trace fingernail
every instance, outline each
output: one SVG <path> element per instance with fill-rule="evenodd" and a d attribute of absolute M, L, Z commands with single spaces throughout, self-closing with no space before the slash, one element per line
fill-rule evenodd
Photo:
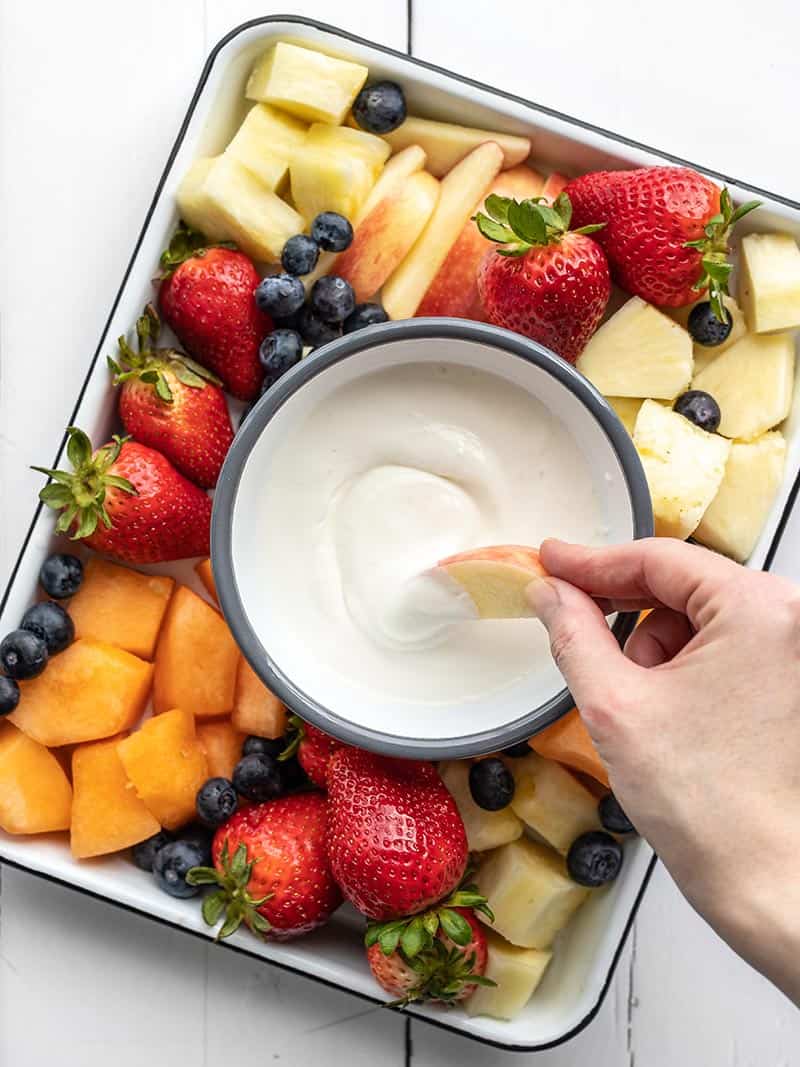
<path fill-rule="evenodd" d="M 545 622 L 559 604 L 559 596 L 556 586 L 547 578 L 537 578 L 529 583 L 524 592 L 527 599 L 540 619 Z"/>

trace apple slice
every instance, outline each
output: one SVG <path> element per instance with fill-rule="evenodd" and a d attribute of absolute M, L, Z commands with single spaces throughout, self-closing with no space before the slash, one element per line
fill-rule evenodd
<path fill-rule="evenodd" d="M 482 318 L 477 283 L 477 269 L 482 259 L 492 245 L 480 233 L 471 217 L 462 230 L 428 289 L 416 312 L 416 316 L 450 316 L 466 318 Z M 518 200 L 539 197 L 544 184 L 544 177 L 526 165 L 522 164 L 497 175 L 488 194 L 510 197 Z M 483 197 L 474 211 L 485 210 Z"/>
<path fill-rule="evenodd" d="M 487 142 L 493 142 L 499 145 L 503 152 L 502 169 L 508 169 L 525 161 L 530 153 L 531 145 L 530 138 L 482 129 L 472 128 L 413 116 L 409 116 L 399 127 L 383 136 L 396 154 L 410 145 L 420 145 L 427 152 L 427 169 L 436 177 L 444 176 L 477 147 Z M 351 126 L 356 124 L 351 115 L 347 122 Z"/>
<path fill-rule="evenodd" d="M 357 303 L 364 302 L 376 293 L 405 258 L 424 228 L 434 210 L 439 197 L 439 181 L 426 171 L 419 171 L 396 185 L 392 191 L 379 202 L 357 227 L 351 245 L 339 257 L 336 264 L 336 274 L 347 280 L 354 290 Z"/>
<path fill-rule="evenodd" d="M 545 182 L 540 195 L 552 203 L 564 189 L 568 183 L 569 179 L 557 171 L 549 175 Z"/>
<path fill-rule="evenodd" d="M 523 591 L 535 579 L 547 574 L 540 562 L 538 550 L 526 546 L 504 545 L 487 547 L 463 552 L 441 560 L 432 573 L 443 580 L 455 584 L 459 592 L 466 592 L 472 600 L 479 619 L 519 618 L 536 616 Z"/>
<path fill-rule="evenodd" d="M 483 196 L 503 165 L 503 152 L 495 142 L 486 142 L 475 149 L 452 170 L 441 183 L 438 202 L 427 224 L 407 256 L 383 286 L 382 301 L 385 309 L 391 319 L 405 319 L 413 316 L 423 297 L 471 215 L 478 200 Z"/>

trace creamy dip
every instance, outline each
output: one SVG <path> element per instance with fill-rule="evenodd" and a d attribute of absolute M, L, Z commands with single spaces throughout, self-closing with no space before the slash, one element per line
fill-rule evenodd
<path fill-rule="evenodd" d="M 518 681 L 549 655 L 545 632 L 537 620 L 476 621 L 470 605 L 424 573 L 441 558 L 470 548 L 507 543 L 537 545 L 547 536 L 597 544 L 607 539 L 589 468 L 567 429 L 527 392 L 494 374 L 454 365 L 418 363 L 383 369 L 337 388 L 292 429 L 272 455 L 266 486 L 263 579 L 268 585 L 272 610 L 285 626 L 285 640 L 314 660 L 315 677 L 323 691 L 310 694 L 325 702 L 324 686 L 345 677 L 351 685 L 396 699 L 428 703 L 473 700 Z M 279 648 L 271 648 L 277 663 L 287 669 Z"/>

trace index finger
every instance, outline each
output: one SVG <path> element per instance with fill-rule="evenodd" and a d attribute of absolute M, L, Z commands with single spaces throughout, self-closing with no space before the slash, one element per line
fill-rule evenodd
<path fill-rule="evenodd" d="M 738 574 L 739 565 L 709 550 L 674 539 L 662 538 L 648 538 L 621 545 L 593 548 L 552 540 L 545 540 L 540 547 L 541 563 L 550 574 L 578 587 L 591 596 L 615 604 L 626 602 L 644 606 L 663 605 L 693 617 L 697 609 L 712 591 Z"/>

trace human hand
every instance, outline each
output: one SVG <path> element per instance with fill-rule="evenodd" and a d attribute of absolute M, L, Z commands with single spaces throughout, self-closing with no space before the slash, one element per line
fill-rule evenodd
<path fill-rule="evenodd" d="M 547 540 L 541 547 L 541 562 L 552 577 L 533 582 L 527 593 L 550 635 L 552 652 L 608 770 L 613 790 L 639 831 L 649 840 L 691 903 L 742 955 L 800 1004 L 800 590 L 786 579 L 746 569 L 702 548 L 667 539 L 652 539 L 606 548 L 588 548 Z M 629 639 L 623 655 L 603 616 L 611 611 L 653 609 Z"/>

